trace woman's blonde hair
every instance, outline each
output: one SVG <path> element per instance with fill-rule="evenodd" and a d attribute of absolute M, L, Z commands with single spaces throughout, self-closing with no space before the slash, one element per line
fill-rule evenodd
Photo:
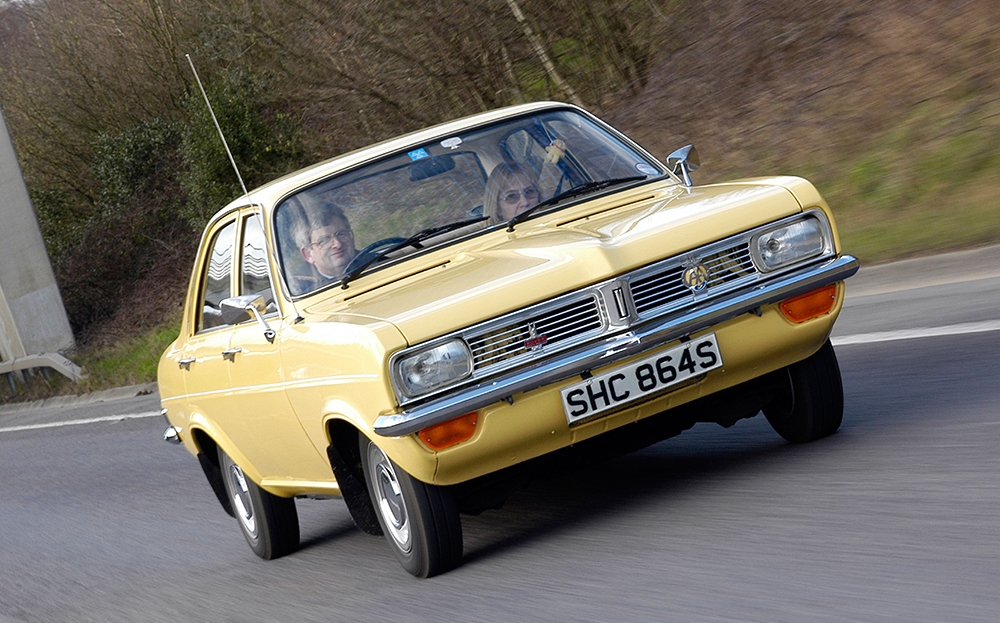
<path fill-rule="evenodd" d="M 502 162 L 495 167 L 488 177 L 484 197 L 484 214 L 490 217 L 490 224 L 496 224 L 502 221 L 499 215 L 500 190 L 517 181 L 518 177 L 528 180 L 532 185 L 537 186 L 533 172 L 525 166 L 518 163 Z"/>

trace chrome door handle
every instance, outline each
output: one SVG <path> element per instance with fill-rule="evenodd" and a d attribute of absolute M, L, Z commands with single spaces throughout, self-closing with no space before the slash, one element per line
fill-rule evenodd
<path fill-rule="evenodd" d="M 190 372 L 190 365 L 196 361 L 196 357 L 189 357 L 191 358 L 180 359 L 178 362 L 179 368 L 182 368 Z"/>
<path fill-rule="evenodd" d="M 228 360 L 235 363 L 235 355 L 241 352 L 243 348 L 237 347 L 223 351 L 222 350 L 222 355 L 224 360 Z"/>

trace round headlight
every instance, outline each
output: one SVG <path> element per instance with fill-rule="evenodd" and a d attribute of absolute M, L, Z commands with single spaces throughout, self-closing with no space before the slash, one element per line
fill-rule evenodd
<path fill-rule="evenodd" d="M 754 259 L 761 271 L 768 272 L 823 254 L 829 247 L 824 228 L 817 218 L 805 218 L 762 233 L 755 238 L 753 243 Z"/>
<path fill-rule="evenodd" d="M 408 396 L 412 397 L 424 394 L 466 377 L 472 372 L 472 357 L 467 345 L 461 339 L 452 339 L 403 357 L 396 362 L 395 376 L 402 392 Z"/>

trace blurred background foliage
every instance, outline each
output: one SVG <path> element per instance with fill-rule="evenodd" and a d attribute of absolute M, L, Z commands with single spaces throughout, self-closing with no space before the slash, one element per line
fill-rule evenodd
<path fill-rule="evenodd" d="M 978 0 L 446 0 L 435 3 L 388 0 L 43 0 L 0 2 L 0 95 L 75 332 L 82 345 L 106 349 L 175 322 L 201 228 L 211 215 L 241 193 L 184 56 L 192 55 L 249 188 L 314 162 L 427 125 L 501 106 L 543 99 L 579 102 L 627 133 L 661 158 L 686 143 L 695 143 L 705 163 L 695 182 L 774 173 L 802 174 L 817 183 L 838 215 L 846 248 L 870 262 L 1000 240 L 1000 79 L 1000 17 L 992 3 Z M 157 355 L 164 337 L 149 347 Z"/>

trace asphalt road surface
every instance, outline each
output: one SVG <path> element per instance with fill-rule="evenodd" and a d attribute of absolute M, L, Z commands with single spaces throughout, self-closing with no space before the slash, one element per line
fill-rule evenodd
<path fill-rule="evenodd" d="M 356 531 L 341 500 L 299 500 L 302 550 L 278 561 L 262 562 L 249 551 L 236 525 L 218 506 L 193 456 L 160 440 L 156 395 L 77 405 L 0 412 L 0 623 L 19 621 L 755 621 L 938 621 L 1000 621 L 1000 295 L 1000 261 L 974 255 L 862 272 L 850 284 L 848 301 L 834 335 L 844 379 L 846 402 L 844 425 L 833 437 L 797 447 L 783 442 L 760 416 L 727 429 L 707 424 L 632 455 L 532 483 L 499 510 L 463 519 L 466 555 L 462 567 L 431 580 L 414 580 L 399 567 L 383 540 Z M 956 258 L 951 270 L 934 271 Z"/>

